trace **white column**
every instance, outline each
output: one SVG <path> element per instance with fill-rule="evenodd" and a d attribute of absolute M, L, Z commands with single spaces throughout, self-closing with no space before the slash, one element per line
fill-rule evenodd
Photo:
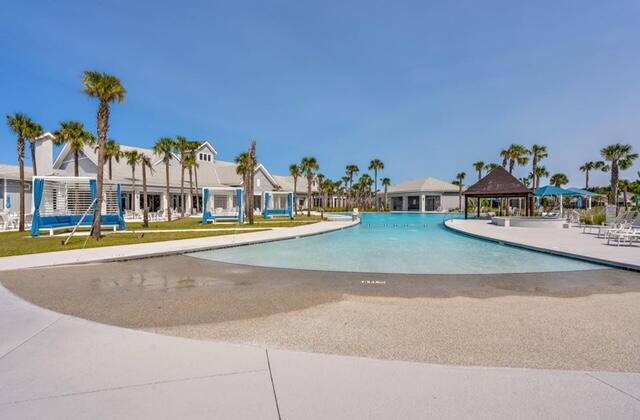
<path fill-rule="evenodd" d="M 169 209 L 168 202 L 168 197 L 165 191 L 164 193 L 161 193 L 161 206 L 163 210 L 167 211 L 168 207 Z"/>
<path fill-rule="evenodd" d="M 193 207 L 193 196 L 191 192 L 190 192 L 186 195 L 186 199 L 187 203 L 185 203 L 185 211 L 186 211 L 190 214 L 192 213 Z"/>
<path fill-rule="evenodd" d="M 402 197 L 402 209 L 403 211 L 407 211 L 408 209 L 408 196 L 404 195 Z"/>
<path fill-rule="evenodd" d="M 420 212 L 425 212 L 425 195 L 420 195 L 419 197 L 420 203 L 419 201 L 419 206 Z"/>
<path fill-rule="evenodd" d="M 7 181 L 6 176 L 3 181 L 4 185 L 3 196 L 3 209 L 6 209 L 7 191 Z"/>

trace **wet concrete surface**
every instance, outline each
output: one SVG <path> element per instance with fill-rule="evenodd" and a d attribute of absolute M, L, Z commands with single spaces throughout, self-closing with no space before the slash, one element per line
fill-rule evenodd
<path fill-rule="evenodd" d="M 640 326 L 640 273 L 610 269 L 569 272 L 520 274 L 444 275 L 369 274 L 264 268 L 215 262 L 182 255 L 131 261 L 14 271 L 0 274 L 3 285 L 22 298 L 55 311 L 109 324 L 195 338 L 270 345 L 283 348 L 406 360 L 475 365 L 640 371 Z"/>

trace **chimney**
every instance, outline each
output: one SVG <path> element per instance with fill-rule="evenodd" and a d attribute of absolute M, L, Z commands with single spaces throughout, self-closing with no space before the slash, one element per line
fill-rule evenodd
<path fill-rule="evenodd" d="M 47 132 L 36 139 L 36 143 L 35 150 L 37 171 L 39 176 L 46 175 L 51 175 L 53 172 L 53 141 L 55 138 L 51 133 Z"/>

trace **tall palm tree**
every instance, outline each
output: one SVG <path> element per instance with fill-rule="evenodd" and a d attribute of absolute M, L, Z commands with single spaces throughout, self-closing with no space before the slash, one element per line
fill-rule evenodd
<path fill-rule="evenodd" d="M 74 157 L 74 176 L 79 176 L 79 155 L 86 145 L 93 145 L 95 142 L 95 136 L 90 132 L 85 129 L 83 123 L 75 121 L 60 122 L 60 128 L 54 132 L 55 142 L 56 145 L 60 145 L 65 143 L 69 143 L 69 148 Z"/>
<path fill-rule="evenodd" d="M 534 189 L 539 187 L 540 178 L 549 177 L 549 173 L 545 166 L 537 166 L 534 175 L 536 180 L 534 184 Z M 538 183 L 536 187 L 535 183 Z"/>
<path fill-rule="evenodd" d="M 169 173 L 170 163 L 173 157 L 173 150 L 175 146 L 175 143 L 173 139 L 169 137 L 163 137 L 158 139 L 154 145 L 153 149 L 156 154 L 162 156 L 162 159 L 165 165 L 166 187 L 166 203 L 167 217 L 168 221 L 171 221 L 171 206 L 170 183 L 170 175 Z"/>
<path fill-rule="evenodd" d="M 37 139 L 44 134 L 43 127 L 33 121 L 29 121 L 26 137 L 30 144 L 30 148 L 32 164 L 33 175 L 36 176 L 38 175 L 37 166 L 36 156 L 36 152 L 35 148 Z"/>
<path fill-rule="evenodd" d="M 185 160 L 188 155 L 190 146 L 188 141 L 185 136 L 178 135 L 175 139 L 175 144 L 174 146 L 176 155 L 178 155 L 180 160 L 181 173 L 180 190 L 180 197 L 181 203 L 180 207 L 181 211 L 181 217 L 185 217 L 185 206 L 184 180 L 185 170 Z"/>
<path fill-rule="evenodd" d="M 19 231 L 25 231 L 25 186 L 24 171 L 25 149 L 25 140 L 29 134 L 30 124 L 31 120 L 25 115 L 17 112 L 16 114 L 7 116 L 7 122 L 11 131 L 17 136 L 17 151 L 19 166 L 19 195 L 20 199 L 19 212 Z"/>
<path fill-rule="evenodd" d="M 465 172 L 461 172 L 457 174 L 456 175 L 455 184 L 453 185 L 458 185 L 459 191 L 459 209 L 462 209 L 462 191 L 464 186 L 463 182 L 466 177 L 466 173 Z"/>
<path fill-rule="evenodd" d="M 297 185 L 298 178 L 301 176 L 301 170 L 299 165 L 295 164 L 290 164 L 289 169 L 290 174 L 293 178 L 293 183 L 294 205 L 294 211 L 296 215 L 298 212 Z"/>
<path fill-rule="evenodd" d="M 384 163 L 379 159 L 372 159 L 368 168 L 368 169 L 374 171 L 374 182 L 375 184 L 374 191 L 376 195 L 378 191 L 378 171 L 380 170 L 384 170 Z M 376 199 L 376 211 L 380 210 L 379 209 L 378 204 Z"/>
<path fill-rule="evenodd" d="M 506 168 L 509 160 L 509 150 L 507 149 L 502 149 L 499 155 L 501 159 L 502 157 L 502 162 L 501 166 L 504 168 Z"/>
<path fill-rule="evenodd" d="M 143 226 L 148 228 L 149 224 L 148 219 L 149 208 L 148 204 L 147 181 L 147 167 L 153 173 L 153 169 L 152 162 L 150 157 L 143 153 L 141 153 L 139 160 L 141 165 L 142 171 L 142 177 L 143 199 Z"/>
<path fill-rule="evenodd" d="M 199 164 L 196 158 L 196 153 L 200 146 L 200 142 L 196 141 L 190 141 L 190 146 L 189 150 L 191 154 L 194 158 L 193 171 L 195 180 L 196 200 L 196 211 L 198 214 L 201 210 L 200 193 L 198 183 L 198 172 Z"/>
<path fill-rule="evenodd" d="M 481 161 L 476 161 L 478 162 L 473 163 L 473 167 L 475 171 L 477 171 L 478 175 L 478 179 L 479 181 L 482 177 L 482 172 L 485 167 L 485 162 Z"/>
<path fill-rule="evenodd" d="M 318 192 L 320 203 L 320 207 L 323 208 L 325 207 L 324 198 L 324 187 L 325 187 L 324 183 L 326 178 L 324 174 L 319 173 L 315 176 L 318 187 Z"/>
<path fill-rule="evenodd" d="M 257 166 L 256 149 L 256 141 L 257 140 L 253 139 L 249 148 L 248 161 L 251 170 L 248 179 L 247 190 L 247 194 L 249 195 L 252 206 L 252 210 L 249 215 L 249 224 L 252 225 L 254 224 L 254 213 L 253 209 L 254 191 L 254 184 L 255 178 L 254 174 Z"/>
<path fill-rule="evenodd" d="M 96 239 L 100 239 L 101 229 L 101 213 L 103 198 L 103 186 L 105 155 L 105 147 L 109 128 L 110 110 L 110 103 L 120 103 L 124 102 L 126 95 L 126 90 L 117 77 L 104 73 L 93 71 L 85 71 L 83 80 L 85 93 L 91 97 L 99 98 L 99 105 L 97 114 L 98 142 L 99 147 L 98 152 L 97 185 L 97 197 L 94 218 L 92 228 L 92 236 Z"/>
<path fill-rule="evenodd" d="M 388 210 L 388 188 L 391 184 L 391 179 L 387 177 L 381 179 L 381 182 L 384 188 L 384 206 L 385 210 Z"/>
<path fill-rule="evenodd" d="M 527 156 L 530 152 L 526 147 L 516 144 L 511 144 L 507 150 L 508 161 L 509 167 L 509 173 L 512 174 L 516 164 L 523 166 L 527 164 L 529 159 Z"/>
<path fill-rule="evenodd" d="M 539 180 L 536 174 L 536 171 L 542 160 L 548 157 L 547 146 L 535 144 L 531 146 L 530 154 L 532 157 L 532 163 L 533 185 L 534 189 L 539 187 Z"/>
<path fill-rule="evenodd" d="M 242 177 L 242 182 L 245 187 L 245 194 L 244 198 L 245 204 L 245 216 L 248 221 L 249 217 L 249 213 L 253 213 L 253 205 L 252 201 L 253 197 L 250 198 L 247 193 L 246 188 L 248 184 L 250 175 L 253 171 L 250 166 L 249 159 L 249 152 L 242 152 L 235 158 L 236 168 L 236 173 Z"/>
<path fill-rule="evenodd" d="M 565 174 L 561 173 L 557 173 L 553 175 L 552 175 L 550 179 L 550 182 L 553 186 L 560 187 L 569 183 L 569 179 L 568 178 Z"/>
<path fill-rule="evenodd" d="M 638 158 L 638 154 L 633 152 L 631 145 L 627 144 L 616 143 L 608 146 L 601 149 L 601 155 L 606 161 L 610 162 L 611 178 L 610 182 L 612 193 L 612 197 L 610 197 L 610 202 L 617 205 L 618 193 L 618 189 L 619 171 L 629 169 L 632 165 L 634 160 Z"/>
<path fill-rule="evenodd" d="M 622 190 L 623 194 L 623 198 L 625 209 L 626 210 L 628 210 L 628 206 L 627 197 L 630 186 L 631 188 L 631 183 L 629 180 L 625 179 L 619 179 L 618 184 L 619 188 Z"/>
<path fill-rule="evenodd" d="M 373 180 L 369 174 L 365 173 L 361 177 L 359 181 L 360 184 L 361 200 L 363 208 L 370 207 L 371 189 L 374 183 Z"/>
<path fill-rule="evenodd" d="M 112 179 L 112 161 L 114 160 L 119 163 L 122 153 L 120 146 L 116 141 L 112 139 L 108 139 L 105 145 L 105 158 L 108 164 L 108 175 L 110 182 Z M 96 152 L 98 151 L 98 147 L 96 147 Z"/>
<path fill-rule="evenodd" d="M 608 165 L 606 165 L 604 161 L 590 161 L 585 163 L 579 168 L 581 172 L 585 172 L 585 189 L 589 189 L 589 175 L 591 170 L 599 169 L 605 172 L 609 170 Z"/>
<path fill-rule="evenodd" d="M 193 153 L 189 153 L 185 159 L 184 164 L 188 171 L 189 175 L 189 193 L 191 194 L 192 202 L 195 196 L 193 189 L 193 171 L 197 163 L 196 157 Z M 193 203 L 190 203 L 190 213 L 193 214 Z"/>
<path fill-rule="evenodd" d="M 136 198 L 136 182 L 135 171 L 136 165 L 140 162 L 141 154 L 136 150 L 130 150 L 124 152 L 124 157 L 126 161 L 127 165 L 131 167 L 132 176 L 132 180 L 131 187 L 132 185 L 131 209 L 134 213 L 137 207 Z"/>
<path fill-rule="evenodd" d="M 314 178 L 316 173 L 319 169 L 319 165 L 315 157 L 308 156 L 302 158 L 300 166 L 301 166 L 301 170 L 307 181 L 307 216 L 310 217 L 311 208 L 312 202 L 312 193 L 311 189 Z"/>
<path fill-rule="evenodd" d="M 355 175 L 359 172 L 359 167 L 354 164 L 350 164 L 346 166 L 346 172 L 345 170 L 346 175 L 349 179 L 348 188 L 350 192 L 349 194 L 351 197 L 351 201 L 353 198 L 353 179 Z M 352 202 L 349 206 L 353 207 Z"/>

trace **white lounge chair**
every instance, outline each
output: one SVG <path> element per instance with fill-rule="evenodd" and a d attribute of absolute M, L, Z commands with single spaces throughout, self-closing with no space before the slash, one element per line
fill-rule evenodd
<path fill-rule="evenodd" d="M 640 229 L 627 228 L 629 229 L 620 229 L 622 230 L 612 232 L 609 234 L 607 244 L 611 246 L 611 242 L 616 242 L 617 246 L 620 246 L 620 244 L 628 243 L 629 246 L 633 244 L 634 241 L 640 241 Z"/>

